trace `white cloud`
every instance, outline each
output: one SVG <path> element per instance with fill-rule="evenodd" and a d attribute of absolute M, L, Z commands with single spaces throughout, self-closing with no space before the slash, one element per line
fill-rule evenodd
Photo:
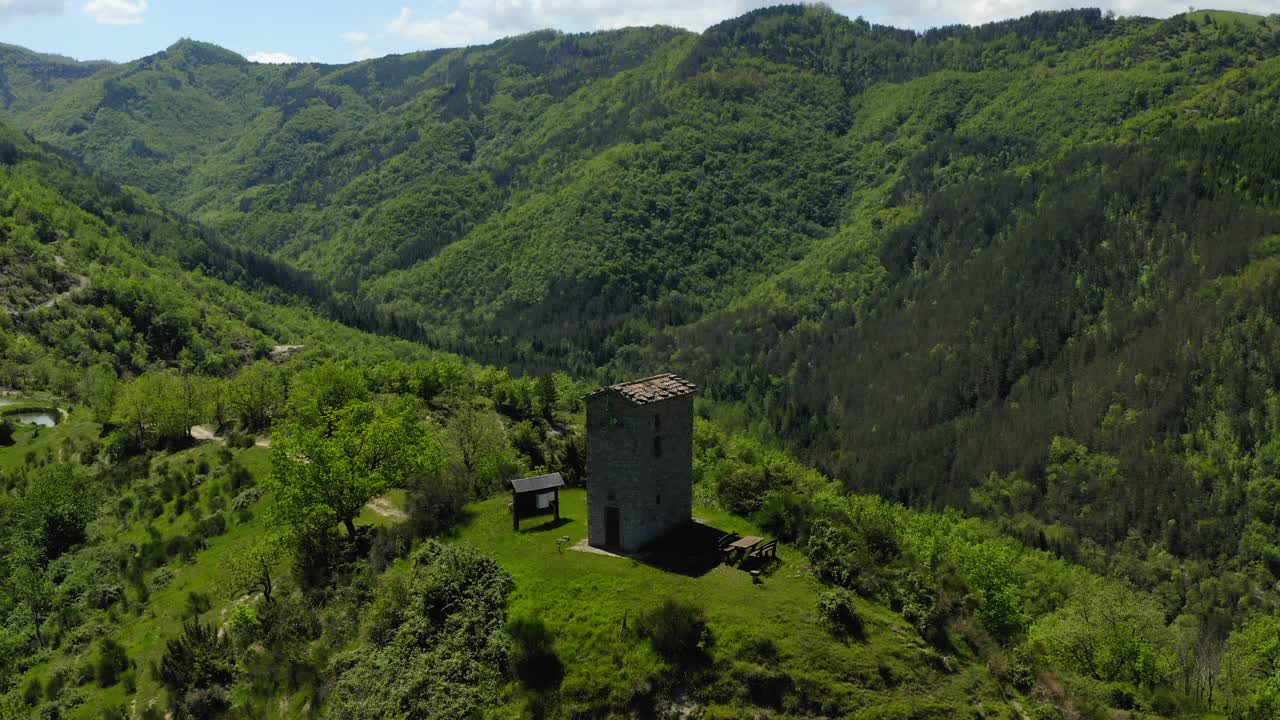
<path fill-rule="evenodd" d="M 386 24 L 386 33 L 391 37 L 414 41 L 428 47 L 447 47 L 489 42 L 499 38 L 545 28 L 553 28 L 569 31 L 598 30 L 640 25 L 673 25 L 697 31 L 755 8 L 776 4 L 776 0 L 705 0 L 701 2 L 686 0 L 652 0 L 640 4 L 630 0 L 458 0 L 452 9 L 442 15 L 420 16 L 410 7 L 402 7 L 398 16 Z"/>
<path fill-rule="evenodd" d="M 1025 16 L 1035 11 L 1060 10 L 1091 5 L 1074 0 L 974 0 L 968 3 L 957 3 L 941 0 L 895 0 L 875 7 L 883 13 L 874 18 L 869 18 L 881 23 L 921 29 L 952 23 L 976 24 Z M 1190 6 L 1186 0 L 1113 0 L 1092 5 L 1125 16 L 1145 16 L 1163 18 L 1186 12 Z M 1243 11 L 1259 14 L 1275 13 L 1280 9 L 1280 0 L 1256 0 Z M 833 7 L 838 11 L 850 14 L 856 12 L 857 7 L 834 2 Z M 1207 6 L 1220 8 L 1224 5 L 1210 2 Z M 1229 3 L 1226 9 L 1235 9 Z"/>
<path fill-rule="evenodd" d="M 505 34 L 516 34 L 522 31 L 517 29 L 504 32 L 493 24 L 494 18 L 468 13 L 459 8 L 442 17 L 418 19 L 409 7 L 404 7 L 398 16 L 387 24 L 386 31 L 393 36 L 421 42 L 431 47 L 462 46 L 495 39 Z"/>
<path fill-rule="evenodd" d="M 363 44 L 368 43 L 374 37 L 369 33 L 360 31 L 342 32 L 339 36 L 344 42 L 355 44 Z"/>
<path fill-rule="evenodd" d="M 138 24 L 142 22 L 148 6 L 147 0 L 88 0 L 83 7 L 83 12 L 94 17 L 99 24 L 118 25 Z"/>
<path fill-rule="evenodd" d="M 66 4 L 65 0 L 0 0 L 0 22 L 7 22 L 24 16 L 45 15 L 57 15 L 63 12 Z"/>
<path fill-rule="evenodd" d="M 451 0 L 433 5 L 442 9 L 431 13 L 414 8 L 427 6 L 426 0 L 411 0 L 377 33 L 354 31 L 341 34 L 343 41 L 361 46 L 354 56 L 361 59 L 386 42 L 423 48 L 454 47 L 491 42 L 497 39 L 544 28 L 577 31 L 614 29 L 628 26 L 671 25 L 699 32 L 712 25 L 760 7 L 777 4 L 778 0 L 574 0 Z M 1038 10 L 1054 10 L 1080 6 L 1079 0 L 973 0 L 964 4 L 946 0 L 827 0 L 835 11 L 851 17 L 862 15 L 872 22 L 922 30 L 941 25 L 960 23 L 974 24 L 1023 16 Z M 1101 8 L 1122 15 L 1143 15 L 1165 17 L 1187 11 L 1187 0 L 1111 0 Z M 1254 0 L 1250 12 L 1267 14 L 1280 11 L 1280 0 Z"/>
<path fill-rule="evenodd" d="M 275 52 L 257 51 L 246 56 L 251 62 L 269 64 L 288 64 L 302 62 L 299 58 L 283 52 Z"/>

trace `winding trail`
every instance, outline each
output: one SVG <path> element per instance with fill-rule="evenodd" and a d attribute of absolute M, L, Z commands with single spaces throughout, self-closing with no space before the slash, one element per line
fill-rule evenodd
<path fill-rule="evenodd" d="M 395 521 L 400 522 L 406 521 L 409 517 L 407 513 L 394 506 L 392 502 L 388 497 L 382 496 L 369 501 L 365 506 L 375 513 L 382 516 Z"/>
<path fill-rule="evenodd" d="M 48 300 L 22 312 L 29 314 L 45 309 L 51 308 L 60 303 L 68 299 L 75 294 L 85 289 L 89 286 L 90 281 L 88 277 L 84 275 L 78 275 L 76 286 L 68 290 L 53 296 Z"/>
<path fill-rule="evenodd" d="M 192 438 L 199 442 L 212 442 L 225 445 L 226 441 L 225 437 L 217 434 L 215 428 L 210 425 L 197 425 L 191 427 L 189 433 Z M 271 442 L 270 437 L 262 436 L 255 439 L 254 446 L 261 448 L 271 448 Z"/>

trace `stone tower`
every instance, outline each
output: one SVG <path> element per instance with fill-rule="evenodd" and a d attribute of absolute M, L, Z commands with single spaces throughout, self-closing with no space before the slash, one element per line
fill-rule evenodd
<path fill-rule="evenodd" d="M 587 439 L 588 542 L 593 546 L 635 551 L 671 531 L 692 522 L 693 397 L 697 387 L 670 372 L 599 389 L 587 396 Z"/>

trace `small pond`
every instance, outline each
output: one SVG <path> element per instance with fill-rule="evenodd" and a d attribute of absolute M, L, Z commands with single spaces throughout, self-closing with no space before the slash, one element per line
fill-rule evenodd
<path fill-rule="evenodd" d="M 32 424 L 44 427 L 54 427 L 57 423 L 57 419 L 52 412 L 45 411 L 33 411 L 16 413 L 6 416 L 17 423 Z"/>

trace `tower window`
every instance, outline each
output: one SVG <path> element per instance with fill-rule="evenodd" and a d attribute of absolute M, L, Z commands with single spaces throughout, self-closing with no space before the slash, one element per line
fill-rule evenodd
<path fill-rule="evenodd" d="M 654 426 L 655 430 L 660 429 L 661 425 L 661 414 L 654 414 Z"/>
<path fill-rule="evenodd" d="M 656 495 L 656 504 L 661 504 L 661 495 L 660 493 Z"/>
<path fill-rule="evenodd" d="M 655 436 L 653 442 L 653 447 L 654 457 L 662 457 L 662 440 L 661 436 Z"/>

